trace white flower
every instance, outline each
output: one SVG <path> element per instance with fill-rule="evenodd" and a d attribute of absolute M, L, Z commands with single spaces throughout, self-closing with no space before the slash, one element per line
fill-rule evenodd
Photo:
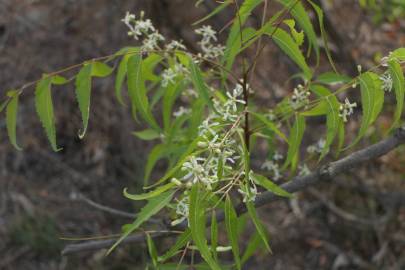
<path fill-rule="evenodd" d="M 173 116 L 178 117 L 179 117 L 183 115 L 188 114 L 192 111 L 189 109 L 187 109 L 182 106 L 180 106 L 178 110 L 173 113 Z"/>
<path fill-rule="evenodd" d="M 198 128 L 198 132 L 200 136 L 206 134 L 208 131 L 211 135 L 215 135 L 216 134 L 216 130 L 215 132 L 214 128 L 219 126 L 219 123 L 217 122 L 211 122 L 211 118 L 206 118 L 208 119 L 204 120 Z"/>
<path fill-rule="evenodd" d="M 170 51 L 177 50 L 186 50 L 185 44 L 184 46 L 181 42 L 181 41 L 172 40 L 169 44 L 166 45 L 166 50 Z"/>
<path fill-rule="evenodd" d="M 203 42 L 208 43 L 212 41 L 210 40 L 217 41 L 216 32 L 211 26 L 209 26 L 205 25 L 200 28 L 195 30 L 195 33 L 201 35 L 202 35 L 202 41 L 200 42 Z"/>
<path fill-rule="evenodd" d="M 283 159 L 283 155 L 279 154 L 276 150 L 273 155 L 273 160 L 277 161 Z"/>
<path fill-rule="evenodd" d="M 187 196 L 185 196 L 182 200 L 178 201 L 177 205 L 176 206 L 176 213 L 179 217 L 179 218 L 171 222 L 171 226 L 175 226 L 181 223 L 185 220 L 188 219 L 189 213 L 189 197 Z"/>
<path fill-rule="evenodd" d="M 383 90 L 387 92 L 391 92 L 392 90 L 393 85 L 393 81 L 391 76 L 389 72 L 386 72 L 378 78 L 383 82 L 382 86 Z"/>
<path fill-rule="evenodd" d="M 217 31 L 213 30 L 211 26 L 207 26 L 205 25 L 200 28 L 195 30 L 195 33 L 202 35 L 202 40 L 198 43 L 200 46 L 203 53 L 203 57 L 209 59 L 213 59 L 223 55 L 225 48 L 224 46 L 220 45 L 214 45 L 213 46 L 212 41 L 217 41 L 216 32 Z"/>
<path fill-rule="evenodd" d="M 226 107 L 228 106 L 232 108 L 235 113 L 237 110 L 237 103 L 244 104 L 245 104 L 245 101 L 241 99 L 238 99 L 238 97 L 242 95 L 243 91 L 243 87 L 239 84 L 237 84 L 235 88 L 233 90 L 232 94 L 229 92 L 226 93 L 229 99 L 226 101 L 225 106 Z"/>
<path fill-rule="evenodd" d="M 293 109 L 297 109 L 304 105 L 306 105 L 309 101 L 308 97 L 312 94 L 301 85 L 300 84 L 293 90 L 293 94 L 291 97 L 290 103 L 293 108 Z"/>
<path fill-rule="evenodd" d="M 243 199 L 243 202 L 254 202 L 256 198 L 258 193 L 256 185 L 253 184 L 253 183 L 250 185 L 244 185 L 237 191 L 242 195 Z"/>
<path fill-rule="evenodd" d="M 156 32 L 153 32 L 147 36 L 148 38 L 143 41 L 143 44 L 142 49 L 146 51 L 150 51 L 152 50 L 159 49 L 158 45 L 159 41 L 164 41 L 165 39 L 158 31 L 154 31 Z"/>
<path fill-rule="evenodd" d="M 155 29 L 150 19 L 146 19 L 146 20 L 143 19 L 144 15 L 144 13 L 142 10 L 140 17 L 140 19 L 136 20 L 136 18 L 134 14 L 130 14 L 128 11 L 125 16 L 122 20 L 129 29 L 128 35 L 133 37 L 137 40 L 139 36 L 145 35 L 149 35 L 149 31 L 153 32 L 156 30 Z"/>
<path fill-rule="evenodd" d="M 174 80 L 177 76 L 176 72 L 171 68 L 168 68 L 163 71 L 161 75 L 162 79 L 161 84 L 163 87 L 167 87 L 170 83 L 174 83 L 175 82 Z"/>
<path fill-rule="evenodd" d="M 344 104 L 341 104 L 339 109 L 340 111 L 339 116 L 344 119 L 342 120 L 345 122 L 347 122 L 347 117 L 353 114 L 354 111 L 353 108 L 357 107 L 357 103 L 350 103 L 349 99 L 347 97 Z"/>
<path fill-rule="evenodd" d="M 300 176 L 305 176 L 310 174 L 311 173 L 309 169 L 305 163 L 304 165 L 300 165 L 298 169 L 299 173 L 297 174 Z"/>
<path fill-rule="evenodd" d="M 271 160 L 267 160 L 262 164 L 261 169 L 264 169 L 269 171 L 272 172 L 273 176 L 273 180 L 276 181 L 280 180 L 281 176 L 280 169 L 278 164 Z"/>
<path fill-rule="evenodd" d="M 324 139 L 320 139 L 316 144 L 311 145 L 307 147 L 307 152 L 311 154 L 318 153 L 322 153 L 323 150 L 325 146 L 326 142 Z"/>

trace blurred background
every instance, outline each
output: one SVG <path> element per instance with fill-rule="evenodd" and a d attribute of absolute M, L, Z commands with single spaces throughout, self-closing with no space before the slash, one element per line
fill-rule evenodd
<path fill-rule="evenodd" d="M 123 198 L 122 191 L 125 186 L 138 190 L 142 187 L 143 169 L 147 155 L 153 144 L 139 141 L 130 132 L 143 128 L 132 120 L 129 110 L 120 106 L 114 97 L 113 83 L 111 79 L 95 80 L 92 92 L 92 105 L 88 132 L 83 140 L 78 140 L 77 133 L 82 124 L 71 84 L 53 90 L 58 143 L 64 150 L 55 154 L 49 146 L 35 112 L 32 89 L 27 89 L 21 100 L 18 122 L 18 139 L 25 151 L 15 151 L 7 139 L 4 116 L 0 117 L 0 269 L 25 269 L 144 269 L 148 256 L 144 245 L 131 245 L 119 248 L 110 256 L 104 257 L 104 250 L 61 257 L 61 249 L 72 241 L 60 239 L 118 234 L 122 225 L 131 221 L 125 214 L 115 214 L 101 209 L 95 203 L 135 214 L 140 206 Z M 290 202 L 277 202 L 260 209 L 259 213 L 271 236 L 273 256 L 260 252 L 248 262 L 245 269 L 394 269 L 405 269 L 405 151 L 403 147 L 354 171 L 338 177 L 335 182 L 318 186 L 300 194 Z M 193 0 L 0 0 L 0 96 L 4 96 L 7 90 L 39 78 L 42 73 L 51 72 L 96 57 L 110 54 L 125 46 L 134 45 L 134 40 L 126 36 L 127 30 L 121 20 L 127 11 L 137 14 L 142 10 L 168 39 L 181 39 L 193 52 L 198 49 L 191 24 L 216 7 L 215 1 L 205 0 L 197 8 Z M 366 69 L 373 66 L 388 52 L 405 44 L 405 9 L 403 1 L 321 0 L 325 13 L 326 28 L 334 58 L 340 72 L 356 76 L 356 65 L 361 64 Z M 295 65 L 271 43 L 264 50 L 252 84 L 256 91 L 255 98 L 260 105 L 270 107 L 293 90 L 295 82 L 289 78 L 298 71 Z M 396 99 L 392 98 L 376 124 L 374 135 L 367 138 L 359 147 L 367 145 L 380 139 L 381 128 L 389 125 Z M 207 21 L 218 31 L 232 19 L 233 13 L 232 8 Z M 319 139 L 319 129 L 324 123 L 314 121 L 305 136 L 307 141 L 314 142 Z M 158 241 L 158 249 L 162 252 L 172 243 L 170 238 Z M 260 24 L 260 8 L 248 23 L 256 27 Z M 351 121 L 347 130 L 349 138 L 358 127 L 358 122 Z M 319 70 L 326 71 L 331 68 L 323 54 Z M 279 7 L 275 1 L 270 1 L 269 10 L 270 15 Z M 224 42 L 227 32 L 226 28 L 219 38 Z M 158 163 L 157 173 L 166 167 Z M 246 55 L 253 55 L 254 51 L 247 50 Z"/>

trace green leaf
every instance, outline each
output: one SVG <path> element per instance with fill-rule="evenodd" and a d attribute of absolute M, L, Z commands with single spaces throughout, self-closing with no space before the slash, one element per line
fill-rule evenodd
<path fill-rule="evenodd" d="M 211 249 L 214 256 L 214 259 L 217 259 L 217 253 L 216 249 L 218 245 L 218 227 L 216 215 L 215 209 L 213 212 L 212 210 L 211 223 Z"/>
<path fill-rule="evenodd" d="M 212 269 L 216 270 L 220 270 L 221 268 L 213 258 L 207 244 L 207 240 L 205 236 L 205 221 L 206 223 L 205 214 L 205 206 L 202 198 L 203 192 L 199 189 L 198 185 L 194 185 L 191 190 L 190 194 L 189 217 L 189 226 L 192 234 L 192 238 L 200 253 L 203 258 L 209 265 Z"/>
<path fill-rule="evenodd" d="M 251 174 L 251 175 L 254 181 L 254 182 L 263 187 L 269 191 L 275 194 L 283 197 L 292 198 L 293 196 L 292 194 L 286 191 L 282 188 L 267 178 L 265 176 L 254 173 Z"/>
<path fill-rule="evenodd" d="M 331 93 L 328 89 L 320 85 L 310 85 L 311 91 L 316 93 L 318 97 L 322 98 L 321 104 L 323 104 L 326 110 L 327 126 L 327 133 L 325 143 L 325 145 L 322 150 L 319 160 L 323 159 L 325 155 L 329 152 L 331 144 L 332 144 L 335 138 L 338 133 L 340 124 L 343 120 L 339 116 L 339 110 L 340 104 L 335 95 Z"/>
<path fill-rule="evenodd" d="M 177 252 L 187 244 L 191 239 L 191 232 L 190 228 L 187 228 L 177 239 L 174 245 L 172 245 L 168 251 L 162 256 L 158 258 L 159 263 L 160 262 L 163 262 L 167 260 L 177 254 Z"/>
<path fill-rule="evenodd" d="M 115 94 L 118 101 L 123 105 L 125 105 L 125 102 L 123 101 L 122 92 L 123 85 L 127 72 L 127 66 L 128 60 L 130 56 L 128 55 L 124 55 L 121 60 L 118 67 L 115 83 Z"/>
<path fill-rule="evenodd" d="M 246 262 L 256 251 L 261 246 L 262 242 L 262 240 L 258 232 L 255 232 L 251 238 L 250 239 L 241 260 L 242 265 L 246 263 Z"/>
<path fill-rule="evenodd" d="M 378 75 L 374 73 L 370 72 L 366 72 L 359 76 L 361 94 L 362 110 L 363 114 L 360 129 L 358 134 L 356 138 L 351 145 L 346 148 L 348 148 L 353 146 L 358 143 L 365 134 L 368 128 L 376 119 L 382 108 L 383 103 L 384 99 L 384 93 L 381 82 Z"/>
<path fill-rule="evenodd" d="M 170 202 L 175 192 L 176 191 L 168 191 L 163 193 L 158 196 L 151 199 L 148 202 L 141 210 L 137 216 L 136 220 L 128 226 L 123 234 L 106 253 L 109 254 L 130 234 L 146 221 L 161 210 L 163 208 Z"/>
<path fill-rule="evenodd" d="M 228 194 L 226 197 L 225 206 L 225 222 L 227 234 L 231 244 L 233 254 L 237 269 L 241 269 L 240 253 L 239 248 L 237 230 L 238 219 L 237 216 L 235 209 L 234 209 L 230 198 Z"/>
<path fill-rule="evenodd" d="M 246 204 L 249 216 L 250 216 L 255 226 L 257 231 L 261 238 L 268 252 L 272 253 L 272 251 L 268 242 L 265 230 L 264 230 L 263 226 L 259 220 L 257 216 L 256 210 L 253 203 L 249 201 L 245 203 Z"/>
<path fill-rule="evenodd" d="M 86 132 L 88 126 L 89 114 L 90 105 L 91 85 L 91 77 L 92 65 L 86 64 L 81 69 L 76 77 L 75 85 L 76 89 L 76 96 L 82 116 L 83 128 L 81 132 L 79 132 L 79 138 L 83 138 Z"/>
<path fill-rule="evenodd" d="M 159 195 L 164 192 L 173 188 L 177 185 L 173 183 L 168 183 L 168 184 L 161 186 L 158 187 L 152 191 L 150 191 L 150 192 L 137 195 L 133 194 L 129 194 L 126 187 L 123 192 L 124 197 L 125 197 L 132 200 L 144 200 L 153 198 Z"/>
<path fill-rule="evenodd" d="M 159 138 L 160 138 L 160 133 L 153 129 L 145 129 L 145 130 L 134 132 L 131 133 L 140 139 L 145 140 L 153 140 Z"/>
<path fill-rule="evenodd" d="M 287 168 L 287 167 L 292 161 L 296 154 L 298 154 L 299 147 L 302 141 L 302 140 L 306 125 L 305 122 L 305 117 L 301 115 L 296 115 L 295 118 L 295 122 L 291 129 L 288 141 L 289 145 L 288 151 L 287 153 L 287 157 L 283 166 L 283 169 Z"/>
<path fill-rule="evenodd" d="M 232 0 L 226 0 L 218 6 L 211 12 L 207 15 L 192 24 L 193 26 L 201 23 L 205 21 L 214 16 L 220 12 L 232 3 Z"/>
<path fill-rule="evenodd" d="M 52 75 L 52 80 L 51 84 L 60 85 L 62 85 L 68 83 L 69 81 L 65 78 L 59 75 L 54 75 L 53 77 Z"/>
<path fill-rule="evenodd" d="M 405 48 L 399 48 L 390 53 L 389 58 L 391 60 L 395 59 L 400 62 L 405 61 Z"/>
<path fill-rule="evenodd" d="M 236 56 L 242 52 L 241 48 L 245 41 L 247 41 L 251 39 L 255 36 L 256 32 L 256 30 L 250 27 L 248 27 L 242 30 L 242 45 L 241 43 L 241 39 L 237 38 L 233 44 L 232 42 L 232 46 L 228 48 L 227 49 L 229 56 L 225 64 L 226 71 L 227 70 L 231 70 Z"/>
<path fill-rule="evenodd" d="M 228 66 L 228 63 L 232 63 L 234 60 L 235 54 L 231 54 L 230 48 L 237 42 L 238 38 L 240 43 L 240 32 L 243 26 L 253 10 L 264 0 L 245 0 L 241 6 L 240 6 L 238 14 L 236 14 L 228 37 L 226 43 L 226 49 L 224 53 L 223 57 L 221 61 L 222 63 L 226 63 L 225 66 Z"/>
<path fill-rule="evenodd" d="M 210 91 L 208 87 L 206 85 L 203 78 L 201 71 L 197 65 L 191 58 L 189 66 L 190 64 L 191 79 L 195 88 L 199 95 L 205 102 L 211 108 L 213 108 L 213 103 L 211 99 L 210 98 Z"/>
<path fill-rule="evenodd" d="M 328 72 L 320 74 L 317 78 L 317 82 L 325 84 L 333 85 L 343 83 L 349 83 L 351 80 L 351 78 L 345 75 L 338 74 L 334 72 Z"/>
<path fill-rule="evenodd" d="M 309 45 L 313 47 L 315 51 L 317 58 L 317 62 L 319 62 L 319 56 L 320 52 L 316 34 L 308 14 L 309 14 L 301 3 L 294 0 L 279 0 L 290 12 L 293 17 L 294 18 L 305 33 L 308 39 Z M 299 41 L 298 43 L 297 41 L 298 45 L 300 45 Z M 303 41 L 303 36 L 302 39 Z"/>
<path fill-rule="evenodd" d="M 0 113 L 5 109 L 10 100 L 8 97 L 7 99 L 3 101 L 0 105 Z"/>
<path fill-rule="evenodd" d="M 299 32 L 295 29 L 295 21 L 292 19 L 287 19 L 289 20 L 284 20 L 284 23 L 287 24 L 288 27 L 289 25 L 290 31 L 294 39 L 298 46 L 300 46 L 303 44 L 304 40 L 304 33 L 303 31 Z"/>
<path fill-rule="evenodd" d="M 127 68 L 127 79 L 129 95 L 130 96 L 133 108 L 133 112 L 137 110 L 134 108 L 139 109 L 140 113 L 143 118 L 153 129 L 160 130 L 160 128 L 157 123 L 155 119 L 154 119 L 150 110 L 149 103 L 146 93 L 146 88 L 144 84 L 144 78 L 142 78 L 142 55 L 133 55 L 128 59 Z"/>
<path fill-rule="evenodd" d="M 146 185 L 148 182 L 152 171 L 157 161 L 162 158 L 166 154 L 168 147 L 167 145 L 163 144 L 157 144 L 159 145 L 155 145 L 149 153 L 147 161 L 145 168 L 144 184 Z"/>
<path fill-rule="evenodd" d="M 147 240 L 148 251 L 153 263 L 154 267 L 157 267 L 158 263 L 158 256 L 156 247 L 151 236 L 147 232 L 146 236 Z"/>
<path fill-rule="evenodd" d="M 6 110 L 6 123 L 8 134 L 9 139 L 12 145 L 18 150 L 22 150 L 22 148 L 18 146 L 16 138 L 17 115 L 18 110 L 19 98 L 19 94 L 17 91 L 13 90 L 8 92 L 8 96 L 12 97 L 8 104 Z"/>
<path fill-rule="evenodd" d="M 279 129 L 274 123 L 269 120 L 264 116 L 260 114 L 253 112 L 249 112 L 249 114 L 250 114 L 255 117 L 255 118 L 261 122 L 266 125 L 266 127 L 272 131 L 285 141 L 288 142 L 288 140 L 287 138 Z"/>
<path fill-rule="evenodd" d="M 35 93 L 35 105 L 38 116 L 45 130 L 47 137 L 51 144 L 52 149 L 56 152 L 62 149 L 58 147 L 56 141 L 56 134 L 54 112 L 51 90 L 51 84 L 54 80 L 53 81 L 53 77 L 45 76 L 37 83 Z"/>
<path fill-rule="evenodd" d="M 91 76 L 95 77 L 99 77 L 101 78 L 109 76 L 112 73 L 113 69 L 104 63 L 95 61 L 91 63 L 92 69 Z"/>
<path fill-rule="evenodd" d="M 292 37 L 285 31 L 279 28 L 275 29 L 277 28 L 268 25 L 264 27 L 265 34 L 269 35 L 285 54 L 291 58 L 302 70 L 306 78 L 306 79 L 310 80 L 312 77 L 312 72 L 307 64 L 303 55 L 298 46 Z"/>
<path fill-rule="evenodd" d="M 395 93 L 397 105 L 395 111 L 393 122 L 390 128 L 390 131 L 391 129 L 396 127 L 401 117 L 403 110 L 404 103 L 405 87 L 405 80 L 404 75 L 402 71 L 401 65 L 396 61 L 391 59 L 388 63 L 389 67 L 389 71 L 393 81 L 393 85 Z"/>
<path fill-rule="evenodd" d="M 307 1 L 311 4 L 315 11 L 317 15 L 320 29 L 323 42 L 325 47 L 325 51 L 327 55 L 327 57 L 331 65 L 331 66 L 335 72 L 335 73 L 339 73 L 338 72 L 333 61 L 328 44 L 327 33 L 324 26 L 324 15 L 322 10 L 320 7 L 310 0 Z"/>

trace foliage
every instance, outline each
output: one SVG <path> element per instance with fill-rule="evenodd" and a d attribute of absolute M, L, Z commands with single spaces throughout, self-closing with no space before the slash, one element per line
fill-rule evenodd
<path fill-rule="evenodd" d="M 398 49 L 382 59 L 380 66 L 364 72 L 359 67 L 359 75 L 353 78 L 337 73 L 329 53 L 323 23 L 323 11 L 310 0 L 305 4 L 297 0 L 279 0 L 280 10 L 269 18 L 263 18 L 263 24 L 256 29 L 245 25 L 254 10 L 263 4 L 264 0 L 246 0 L 239 6 L 233 1 L 226 1 L 198 23 L 217 15 L 228 7 L 236 10 L 225 47 L 218 43 L 216 31 L 209 26 L 202 26 L 195 31 L 200 38 L 201 53 L 193 54 L 178 40 L 164 43 L 165 39 L 142 12 L 139 17 L 129 13 L 122 19 L 129 29 L 129 36 L 142 42 L 137 46 L 123 48 L 114 54 L 84 62 L 74 79 L 77 99 L 83 122 L 79 137 L 83 137 L 87 131 L 91 101 L 92 81 L 97 78 L 110 76 L 115 73 L 115 95 L 122 106 L 130 105 L 134 119 L 145 122 L 149 128 L 132 133 L 139 139 L 155 141 L 156 145 L 149 154 L 145 171 L 145 193 L 133 194 L 125 188 L 124 196 L 131 200 L 145 200 L 146 204 L 140 211 L 133 223 L 123 226 L 122 235 L 109 250 L 110 252 L 134 231 L 138 231 L 154 215 L 164 209 L 171 219 L 173 230 L 182 230 L 174 245 L 161 256 L 153 241 L 153 234 L 147 233 L 148 250 L 154 267 L 169 267 L 171 259 L 190 250 L 197 250 L 210 269 L 240 268 L 260 246 L 271 252 L 268 236 L 255 208 L 255 199 L 259 193 L 267 191 L 290 199 L 292 195 L 280 187 L 277 181 L 295 174 L 305 175 L 310 171 L 300 157 L 308 118 L 319 117 L 325 118 L 326 134 L 316 145 L 308 147 L 309 158 L 324 159 L 332 150 L 337 156 L 345 143 L 344 126 L 357 107 L 357 103 L 340 99 L 343 93 L 360 89 L 362 122 L 357 137 L 349 146 L 353 146 L 363 138 L 382 110 L 385 97 L 394 89 L 397 105 L 391 129 L 399 125 L 402 111 L 405 89 L 402 65 L 405 60 L 405 48 Z M 273 108 L 259 108 L 252 96 L 255 89 L 249 85 L 249 75 L 253 73 L 257 59 L 246 59 L 244 50 L 261 43 L 268 37 L 277 47 L 297 65 L 301 72 L 295 76 L 302 82 Z M 35 103 L 38 115 L 53 150 L 58 151 L 52 95 L 52 84 L 62 85 L 71 82 L 57 72 L 45 75 L 36 82 Z M 11 143 L 20 151 L 16 136 L 19 98 L 25 88 L 9 91 L 0 108 L 6 110 L 7 129 Z M 308 61 L 312 50 L 319 64 L 320 48 L 307 8 L 313 8 L 318 17 L 324 46 L 333 71 L 318 74 L 317 65 L 311 66 Z M 239 204 L 244 204 L 256 231 L 244 251 L 239 245 L 239 226 L 247 217 L 238 215 Z M 269 160 L 264 161 L 261 169 L 251 167 L 250 156 L 256 149 L 259 139 L 270 145 Z M 162 178 L 153 181 L 149 179 L 157 161 L 167 160 L 168 168 Z M 234 264 L 221 264 L 221 254 L 228 251 L 233 254 Z M 226 231 L 228 243 L 219 242 L 218 234 L 221 229 Z M 225 226 L 220 225 L 215 215 L 224 210 Z M 174 110 L 180 97 L 187 104 Z M 163 115 L 156 115 L 158 105 Z M 206 230 L 209 226 L 211 230 L 209 240 Z M 286 151 L 285 160 L 279 151 Z M 126 82 L 127 93 L 122 93 Z"/>
<path fill-rule="evenodd" d="M 385 20 L 392 21 L 401 18 L 405 18 L 405 3 L 401 0 L 359 0 L 361 7 L 372 12 L 373 20 L 374 22 L 379 23 Z"/>

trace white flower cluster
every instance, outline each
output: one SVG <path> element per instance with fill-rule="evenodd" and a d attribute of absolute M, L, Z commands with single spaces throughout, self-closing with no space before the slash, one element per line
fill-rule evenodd
<path fill-rule="evenodd" d="M 379 78 L 382 82 L 382 86 L 383 90 L 387 92 L 391 92 L 393 87 L 393 81 L 390 73 L 388 72 L 386 72 L 379 77 Z"/>
<path fill-rule="evenodd" d="M 177 63 L 172 67 L 164 70 L 161 75 L 162 79 L 161 84 L 163 87 L 167 87 L 170 83 L 174 83 L 176 78 L 180 76 L 188 74 L 188 70 L 181 64 L 179 63 Z"/>
<path fill-rule="evenodd" d="M 350 103 L 349 99 L 347 97 L 345 100 L 345 103 L 340 105 L 339 110 L 340 110 L 339 115 L 343 120 L 345 122 L 347 122 L 347 117 L 353 114 L 354 112 L 353 108 L 357 107 L 357 103 Z"/>
<path fill-rule="evenodd" d="M 243 199 L 243 202 L 254 202 L 258 194 L 257 188 L 254 182 L 253 177 L 253 173 L 251 170 L 249 173 L 249 181 L 247 184 L 243 185 L 242 184 L 238 190 L 238 192 L 242 195 Z"/>
<path fill-rule="evenodd" d="M 310 174 L 311 173 L 307 165 L 305 164 L 301 165 L 298 168 L 298 175 L 301 176 L 305 176 Z"/>
<path fill-rule="evenodd" d="M 277 163 L 278 161 L 283 159 L 283 156 L 277 152 L 275 152 L 272 158 L 272 160 L 267 160 L 262 164 L 261 169 L 264 169 L 272 173 L 272 178 L 275 182 L 276 181 L 280 180 L 282 176 L 280 170 L 279 164 Z"/>
<path fill-rule="evenodd" d="M 307 150 L 308 153 L 313 154 L 318 153 L 318 154 L 322 153 L 323 150 L 325 146 L 326 142 L 325 140 L 321 138 L 318 142 L 312 145 L 308 146 L 306 150 Z"/>
<path fill-rule="evenodd" d="M 177 202 L 176 207 L 176 214 L 178 217 L 178 218 L 172 221 L 170 225 L 175 226 L 181 223 L 185 220 L 188 219 L 189 213 L 189 198 L 190 197 L 186 196 L 184 198 Z"/>
<path fill-rule="evenodd" d="M 152 50 L 159 49 L 158 42 L 166 40 L 155 28 L 152 23 L 150 19 L 144 19 L 144 12 L 142 11 L 138 20 L 135 15 L 127 12 L 125 16 L 122 20 L 129 29 L 128 35 L 134 37 L 137 41 L 140 37 L 144 36 L 146 37 L 143 41 L 142 49 L 147 51 Z"/>
<path fill-rule="evenodd" d="M 173 113 L 174 118 L 175 117 L 179 117 L 183 115 L 187 115 L 187 114 L 191 113 L 191 110 L 183 107 L 184 106 L 180 106 L 178 110 Z"/>
<path fill-rule="evenodd" d="M 300 84 L 293 90 L 293 95 L 291 96 L 290 103 L 293 109 L 297 109 L 308 104 L 309 102 L 309 97 L 311 93 Z"/>
<path fill-rule="evenodd" d="M 212 41 L 217 42 L 216 31 L 210 26 L 205 25 L 200 28 L 195 30 L 195 33 L 202 36 L 201 42 L 197 42 L 200 46 L 203 53 L 203 57 L 209 59 L 214 59 L 224 54 L 224 51 L 225 47 L 221 45 L 214 45 Z"/>
<path fill-rule="evenodd" d="M 236 121 L 239 115 L 238 110 L 238 104 L 246 104 L 244 100 L 241 97 L 243 93 L 243 89 L 242 85 L 238 84 L 237 84 L 233 90 L 232 93 L 228 92 L 226 94 L 228 98 L 226 102 L 224 104 L 216 100 L 214 100 L 214 106 L 220 117 L 225 121 Z"/>

